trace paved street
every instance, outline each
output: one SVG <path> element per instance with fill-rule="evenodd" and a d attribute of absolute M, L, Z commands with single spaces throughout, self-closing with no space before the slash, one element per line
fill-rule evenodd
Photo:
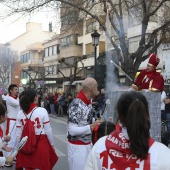
<path fill-rule="evenodd" d="M 67 143 L 66 134 L 66 120 L 65 122 L 63 118 L 57 118 L 59 119 L 51 118 L 50 116 L 51 125 L 53 130 L 55 145 L 57 154 L 59 157 L 59 159 L 57 163 L 53 169 L 54 170 L 68 170 L 67 154 L 66 141 Z M 15 168 L 15 163 L 13 167 L 6 167 L 3 169 L 8 170 L 14 170 Z"/>

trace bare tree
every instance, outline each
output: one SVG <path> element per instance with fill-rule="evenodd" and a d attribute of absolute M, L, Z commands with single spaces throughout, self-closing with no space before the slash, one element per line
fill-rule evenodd
<path fill-rule="evenodd" d="M 16 62 L 18 57 L 17 52 L 13 51 L 4 45 L 1 45 L 0 48 L 0 86 L 7 86 L 9 82 L 8 83 L 11 73 L 11 67 L 14 62 Z"/>
<path fill-rule="evenodd" d="M 67 76 L 63 73 L 61 68 L 57 70 L 59 71 L 58 72 L 62 75 L 65 80 L 69 81 L 69 83 L 65 92 L 66 93 L 66 97 L 67 95 L 70 90 L 72 83 L 76 80 L 78 75 L 84 71 L 84 63 L 81 61 L 86 58 L 82 57 L 74 57 L 74 60 L 72 64 L 71 64 L 68 62 L 63 58 L 62 58 L 58 61 L 60 64 L 64 64 L 68 69 L 69 67 L 69 75 L 67 75 Z M 82 68 L 81 70 L 78 66 L 78 63 L 81 63 L 82 67 Z M 84 72 L 83 75 L 84 77 Z"/>
<path fill-rule="evenodd" d="M 29 78 L 29 84 L 30 88 L 32 83 L 35 89 L 36 87 L 36 82 L 34 81 L 40 80 L 45 81 L 45 79 L 48 75 L 52 74 L 52 71 L 45 71 L 45 67 L 40 66 L 34 67 L 28 66 L 28 67 L 27 69 L 21 68 L 21 70 L 27 74 Z M 44 91 L 44 84 L 43 86 L 43 93 Z M 34 75 L 32 74 L 33 72 L 34 74 Z"/>
<path fill-rule="evenodd" d="M 166 15 L 165 20 L 163 16 L 159 18 L 160 11 L 165 14 L 166 7 L 169 7 L 169 0 L 119 0 L 115 1 L 111 0 L 87 0 L 62 0 L 58 1 L 50 0 L 40 0 L 42 1 L 34 0 L 13 0 L 9 1 L 5 0 L 2 3 L 7 5 L 9 10 L 8 16 L 18 13 L 22 14 L 22 15 L 35 12 L 39 10 L 44 7 L 59 7 L 53 4 L 57 2 L 61 2 L 63 8 L 70 7 L 77 9 L 81 15 L 79 15 L 80 19 L 84 18 L 92 18 L 96 20 L 105 33 L 107 37 L 116 51 L 119 64 L 124 71 L 133 79 L 141 63 L 147 59 L 148 53 L 156 51 L 162 42 L 166 40 L 166 33 L 169 32 L 170 20 L 170 15 Z M 127 19 L 130 21 L 136 20 L 141 26 L 141 32 L 140 36 L 139 45 L 133 53 L 129 52 L 129 48 L 126 34 L 127 26 Z M 154 29 L 148 33 L 147 31 L 150 20 L 158 24 Z M 105 22 L 103 22 L 103 15 L 106 16 L 106 20 L 110 23 L 112 32 L 110 32 Z M 126 84 L 130 84 L 129 80 L 126 78 Z M 100 7 L 103 10 L 96 10 Z"/>

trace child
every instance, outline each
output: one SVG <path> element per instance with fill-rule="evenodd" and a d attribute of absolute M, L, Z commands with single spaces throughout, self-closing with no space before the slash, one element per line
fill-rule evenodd
<path fill-rule="evenodd" d="M 97 140 L 104 136 L 108 135 L 113 131 L 115 130 L 115 126 L 114 123 L 107 121 L 102 122 L 98 127 L 98 125 L 93 129 L 92 136 L 92 140 L 93 146 L 97 141 Z"/>
<path fill-rule="evenodd" d="M 8 149 L 4 143 L 4 141 L 7 142 L 10 140 L 10 136 L 7 136 L 3 138 L 3 137 L 2 122 L 3 124 L 6 120 L 7 119 L 6 110 L 5 106 L 1 103 L 0 104 L 0 150 L 3 150 L 1 149 L 8 151 Z M 13 160 L 14 157 L 12 156 L 8 156 L 6 157 L 0 157 L 0 167 L 4 166 L 6 164 L 12 164 Z"/>

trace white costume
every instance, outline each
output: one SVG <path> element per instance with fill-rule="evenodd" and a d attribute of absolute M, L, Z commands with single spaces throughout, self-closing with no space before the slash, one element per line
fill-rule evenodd
<path fill-rule="evenodd" d="M 20 110 L 17 116 L 17 120 L 16 124 L 17 130 L 16 137 L 17 135 L 17 144 L 20 141 L 24 125 L 25 125 L 26 117 L 29 118 L 31 114 L 32 113 L 31 120 L 35 122 L 34 127 L 35 127 L 35 131 L 36 135 L 41 135 L 46 134 L 49 141 L 52 146 L 54 146 L 54 141 L 53 137 L 52 130 L 50 123 L 48 114 L 45 108 L 38 107 L 32 112 L 34 113 L 30 112 L 30 113 L 25 116 L 22 110 Z"/>
<path fill-rule="evenodd" d="M 105 136 L 105 137 L 100 138 L 97 142 L 93 147 L 88 157 L 84 170 L 111 170 L 109 169 L 116 170 L 131 170 L 131 166 L 136 166 L 135 170 L 170 170 L 170 160 L 169 162 L 170 154 L 170 149 L 168 148 L 164 145 L 158 142 L 154 141 L 154 143 L 150 146 L 149 151 L 150 155 L 148 156 L 149 158 L 149 162 L 150 166 L 146 168 L 144 168 L 145 162 L 146 161 L 138 158 L 134 155 L 128 155 L 129 157 L 126 156 L 127 161 L 126 161 L 128 165 L 128 161 L 131 159 L 137 160 L 135 161 L 135 165 L 129 164 L 129 167 L 126 167 L 126 169 L 122 169 L 112 168 L 114 167 L 114 163 L 109 155 L 107 151 L 105 140 L 109 138 L 109 136 Z M 122 157 L 122 153 L 118 151 L 113 149 L 111 154 L 115 155 L 113 156 L 116 157 Z M 112 142 L 119 143 L 117 139 L 115 138 L 113 139 L 112 137 Z M 127 139 L 127 134 L 126 134 L 123 132 L 125 138 Z M 117 166 L 120 166 L 118 165 L 122 163 L 120 162 L 116 162 Z M 126 145 L 122 145 L 122 147 L 126 147 Z"/>
<path fill-rule="evenodd" d="M 3 135 L 2 137 L 3 133 L 3 124 L 0 124 L 0 131 L 1 131 L 0 135 L 1 133 L 0 138 L 0 152 L 2 152 L 3 142 Z M 5 165 L 6 158 L 4 157 L 0 157 L 0 167 Z"/>
<path fill-rule="evenodd" d="M 92 113 L 91 115 L 92 105 L 89 103 L 88 105 L 84 103 L 81 99 L 77 98 L 72 101 L 73 102 L 69 105 L 68 112 L 68 116 L 69 114 L 68 121 L 68 137 L 67 135 L 68 140 L 67 147 L 68 157 L 69 169 L 72 170 L 81 170 L 84 166 L 89 153 L 91 149 L 91 133 L 90 124 L 92 120 Z"/>
<path fill-rule="evenodd" d="M 16 145 L 16 126 L 14 126 L 16 122 L 16 118 L 18 113 L 20 109 L 19 103 L 19 99 L 18 98 L 16 99 L 12 97 L 9 94 L 7 98 L 6 98 L 7 114 L 8 119 L 7 117 L 6 136 L 10 131 L 11 133 L 12 128 L 14 127 L 14 128 L 11 134 L 11 139 L 8 143 L 7 147 L 11 147 L 15 149 Z M 8 156 L 12 153 L 10 152 L 5 152 L 5 155 Z"/>

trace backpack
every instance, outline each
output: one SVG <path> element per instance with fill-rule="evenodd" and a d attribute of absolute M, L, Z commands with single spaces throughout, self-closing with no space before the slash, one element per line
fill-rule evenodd
<path fill-rule="evenodd" d="M 27 117 L 25 113 L 24 113 L 26 117 L 26 122 L 24 126 L 22 134 L 21 139 L 26 136 L 28 136 L 28 139 L 24 146 L 21 148 L 21 152 L 25 153 L 26 154 L 32 154 L 35 150 L 37 146 L 37 141 L 35 132 L 34 123 L 30 120 L 33 112 L 33 111 L 38 107 L 34 108 L 29 118 Z"/>

